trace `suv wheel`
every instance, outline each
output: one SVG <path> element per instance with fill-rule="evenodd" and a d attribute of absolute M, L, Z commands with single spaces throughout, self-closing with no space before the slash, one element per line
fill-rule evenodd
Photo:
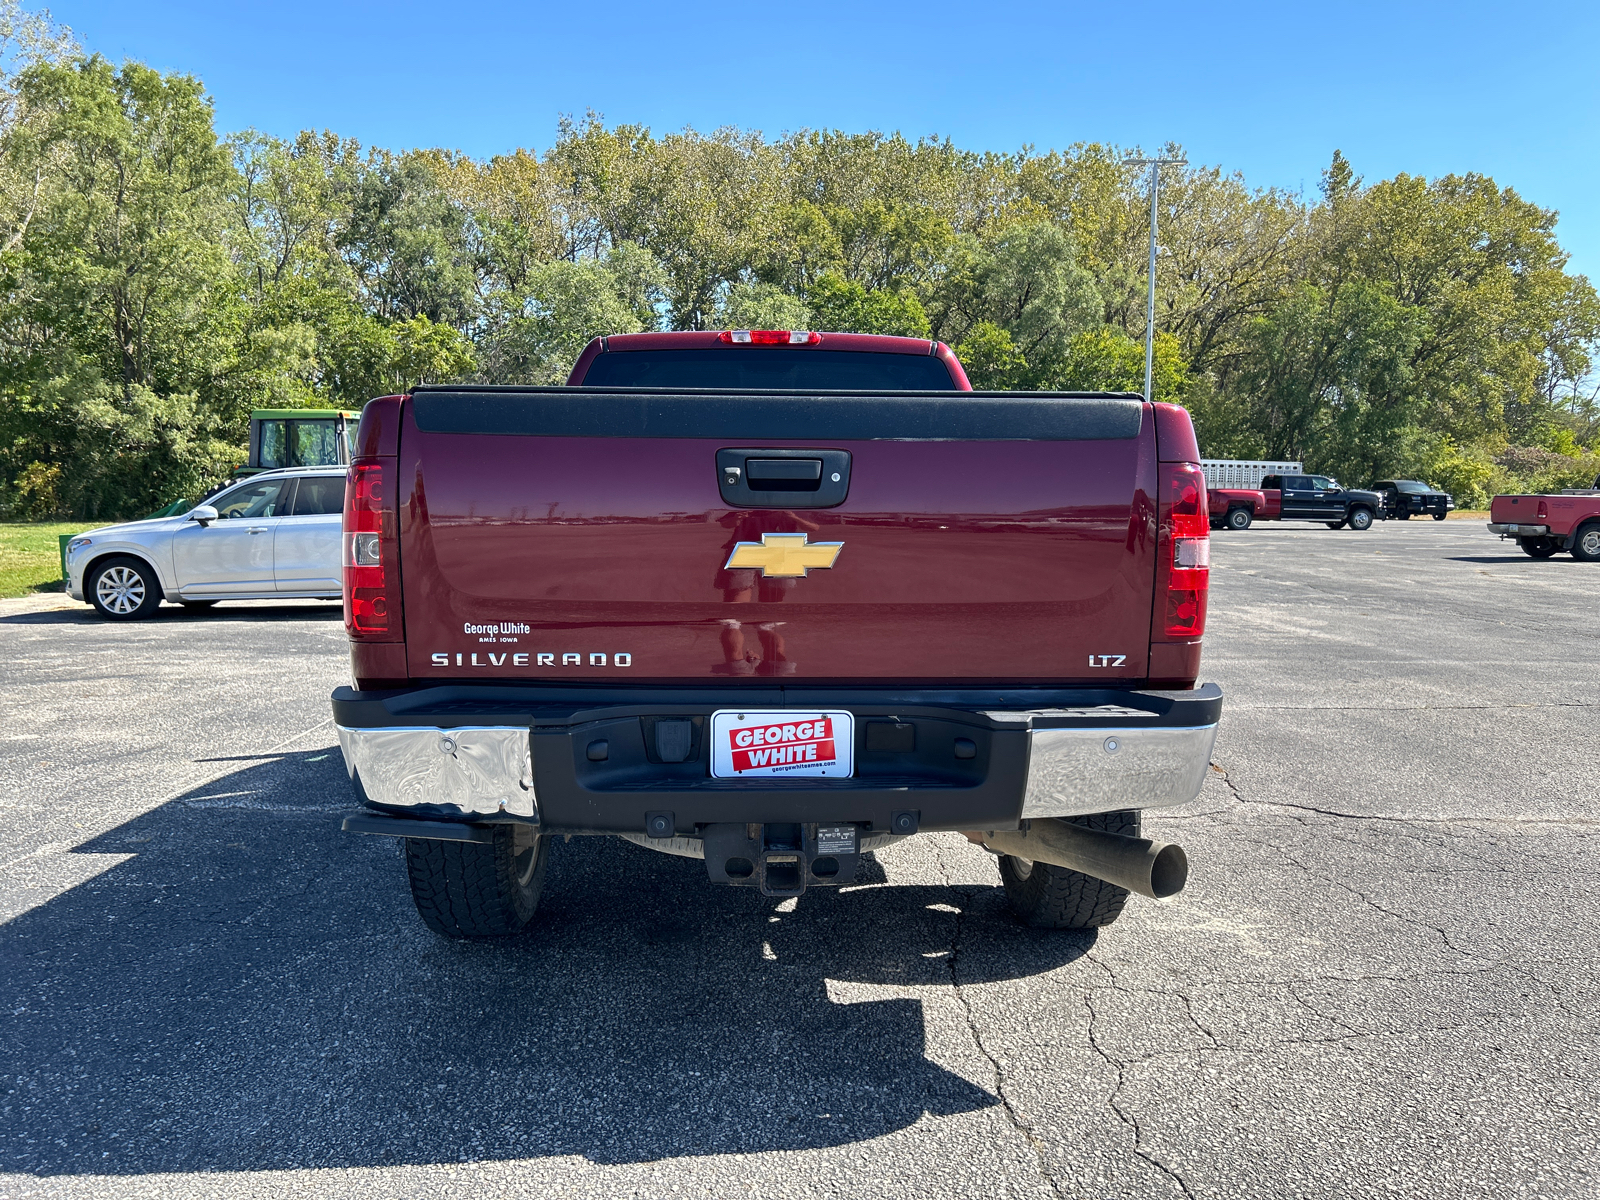
<path fill-rule="evenodd" d="M 405 854 L 409 881 L 415 905 L 424 923 L 436 933 L 452 938 L 484 938 L 515 934 L 527 924 L 536 911 L 546 872 L 549 840 L 527 824 L 492 825 L 493 840 L 487 843 L 405 838 Z"/>
<path fill-rule="evenodd" d="M 1043 928 L 1070 929 L 1092 928 L 1112 924 L 1121 913 L 1129 895 L 1129 890 L 1071 869 L 1001 854 L 998 865 L 1007 901 L 1014 914 L 1027 925 Z M 1137 837 L 1140 833 L 1140 812 L 1126 809 L 1116 812 L 1064 818 L 1067 822 L 1102 831 Z"/>
<path fill-rule="evenodd" d="M 1249 529 L 1253 522 L 1253 515 L 1251 510 L 1244 508 L 1235 508 L 1228 511 L 1225 519 L 1227 527 L 1236 531 L 1243 531 Z"/>
<path fill-rule="evenodd" d="M 1364 531 L 1370 528 L 1373 522 L 1373 514 L 1371 510 L 1365 507 L 1355 507 L 1350 510 L 1347 518 L 1350 528 L 1357 531 Z"/>
<path fill-rule="evenodd" d="M 85 584 L 85 593 L 95 609 L 104 617 L 111 620 L 134 620 L 151 616 L 160 605 L 162 590 L 154 570 L 146 562 L 130 556 L 115 556 L 96 564 Z"/>
<path fill-rule="evenodd" d="M 1578 531 L 1572 546 L 1571 553 L 1576 560 L 1587 562 L 1600 562 L 1600 523 L 1591 523 L 1583 527 Z"/>
<path fill-rule="evenodd" d="M 1434 521 L 1444 521 L 1447 517 L 1447 513 L 1442 511 L 1437 511 L 1432 514 Z"/>

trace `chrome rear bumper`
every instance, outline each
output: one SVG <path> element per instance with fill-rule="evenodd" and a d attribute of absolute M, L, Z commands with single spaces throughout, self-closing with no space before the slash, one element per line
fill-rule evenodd
<path fill-rule="evenodd" d="M 903 721 L 922 722 L 930 746 L 952 730 L 968 735 L 966 761 L 986 764 L 981 777 L 957 778 L 923 756 L 919 773 L 883 765 L 850 779 L 722 780 L 707 776 L 703 740 L 694 759 L 675 767 L 641 767 L 647 774 L 609 785 L 601 771 L 614 768 L 628 738 L 638 739 L 638 708 L 616 713 L 592 709 L 574 715 L 572 726 L 424 723 L 420 713 L 393 713 L 416 724 L 346 724 L 336 703 L 337 729 L 347 769 L 371 805 L 445 819 L 523 819 L 577 832 L 643 830 L 646 812 L 674 814 L 679 837 L 713 821 L 841 820 L 889 828 L 888 811 L 920 813 L 921 828 L 1013 828 L 1018 820 L 1179 806 L 1198 795 L 1208 771 L 1221 703 L 1220 692 L 1208 684 L 1205 694 L 1173 703 L 1164 711 L 1102 702 L 1069 708 L 1006 710 L 901 709 Z M 586 750 L 606 746 L 609 761 L 591 762 Z"/>
<path fill-rule="evenodd" d="M 346 769 L 372 803 L 394 808 L 422 808 L 444 815 L 537 817 L 528 728 L 503 726 L 352 728 L 337 726 Z"/>
<path fill-rule="evenodd" d="M 1023 819 L 1074 816 L 1126 809 L 1155 809 L 1185 804 L 1199 794 L 1209 768 L 1217 725 L 1208 726 L 1105 729 L 1049 729 L 1032 731 L 1026 789 L 1021 815 Z"/>

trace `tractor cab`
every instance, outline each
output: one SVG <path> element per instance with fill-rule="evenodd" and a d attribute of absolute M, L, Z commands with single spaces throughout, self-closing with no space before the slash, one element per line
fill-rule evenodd
<path fill-rule="evenodd" d="M 357 411 L 322 409 L 261 409 L 251 411 L 248 462 L 235 470 L 235 477 L 244 477 L 261 471 L 281 468 L 348 464 L 360 415 Z"/>

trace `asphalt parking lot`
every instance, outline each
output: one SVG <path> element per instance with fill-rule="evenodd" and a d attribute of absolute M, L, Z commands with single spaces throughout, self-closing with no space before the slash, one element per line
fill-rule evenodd
<path fill-rule="evenodd" d="M 604 839 L 556 844 L 542 911 L 529 934 L 506 944 L 447 944 L 414 916 L 393 842 L 338 832 L 349 790 L 328 719 L 327 693 L 347 675 L 335 605 L 240 605 L 116 627 L 57 597 L 0 604 L 0 1196 L 438 1196 L 1594 1197 L 1600 1153 L 1597 782 L 1600 569 L 1563 557 L 1536 563 L 1467 520 L 1348 531 L 1269 526 L 1215 535 L 1211 625 L 1203 670 L 1229 697 L 1210 779 L 1199 800 L 1146 826 L 1190 850 L 1192 886 L 1173 902 L 1132 901 L 1122 921 L 1095 936 L 1029 931 L 1009 919 L 990 857 L 954 835 L 925 836 L 886 850 L 861 886 L 781 903 L 705 884 L 702 865 Z"/>

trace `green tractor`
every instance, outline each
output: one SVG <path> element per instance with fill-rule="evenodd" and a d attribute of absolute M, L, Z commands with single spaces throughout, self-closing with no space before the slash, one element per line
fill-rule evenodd
<path fill-rule="evenodd" d="M 251 411 L 248 462 L 234 471 L 235 478 L 243 478 L 264 470 L 320 465 L 344 465 L 349 462 L 360 415 L 358 411 L 323 409 L 260 409 Z"/>
<path fill-rule="evenodd" d="M 359 411 L 324 409 L 260 409 L 251 411 L 248 460 L 233 471 L 233 481 L 264 471 L 287 467 L 348 464 L 353 452 L 353 444 L 360 417 Z M 154 518 L 180 515 L 190 510 L 194 502 L 187 499 L 177 499 L 148 516 Z M 208 496 L 225 485 L 218 485 Z"/>

